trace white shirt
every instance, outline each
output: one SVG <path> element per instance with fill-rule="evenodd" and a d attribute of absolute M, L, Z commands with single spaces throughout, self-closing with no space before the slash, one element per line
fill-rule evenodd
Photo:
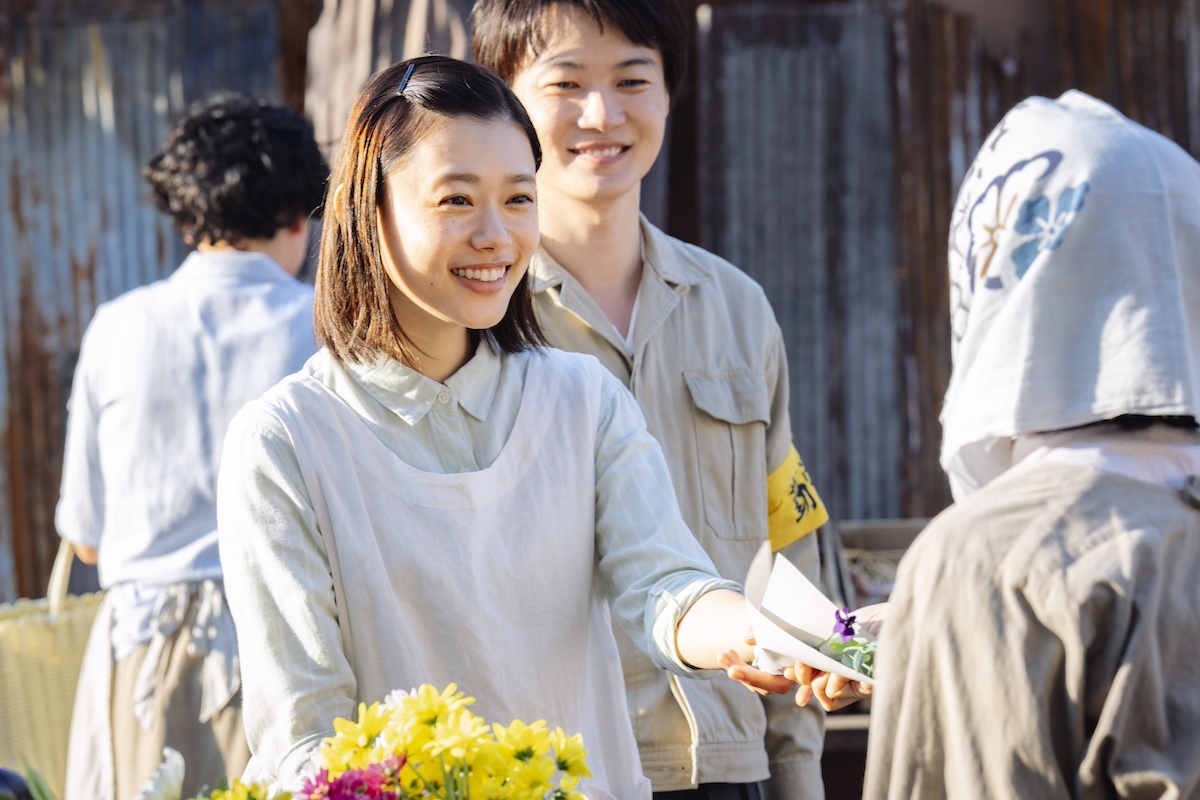
<path fill-rule="evenodd" d="M 300 367 L 316 349 L 312 329 L 312 288 L 299 282 L 268 257 L 254 252 L 192 253 L 171 277 L 131 291 L 99 307 L 85 334 L 70 399 L 61 493 L 55 521 L 62 538 L 99 550 L 99 581 L 116 599 L 114 641 L 118 659 L 150 636 L 149 618 L 160 588 L 173 583 L 220 580 L 216 526 L 216 479 L 225 430 L 231 417 L 245 404 Z"/>
<path fill-rule="evenodd" d="M 594 358 L 553 351 L 498 357 L 482 344 L 473 359 L 443 386 L 389 359 L 365 366 L 338 364 L 323 350 L 297 375 L 243 411 L 231 425 L 220 482 L 221 545 L 229 603 L 237 624 L 244 675 L 244 719 L 254 758 L 251 776 L 291 782 L 336 717 L 354 717 L 357 703 L 380 700 L 391 690 L 454 683 L 478 700 L 475 710 L 491 722 L 544 720 L 583 735 L 595 779 L 582 788 L 592 799 L 649 797 L 628 717 L 610 614 L 654 657 L 656 665 L 682 675 L 699 674 L 679 661 L 673 641 L 678 619 L 704 591 L 738 586 L 720 579 L 679 516 L 665 462 L 632 397 Z"/>

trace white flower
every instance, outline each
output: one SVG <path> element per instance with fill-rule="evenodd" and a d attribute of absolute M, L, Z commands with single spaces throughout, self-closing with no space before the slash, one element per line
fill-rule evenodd
<path fill-rule="evenodd" d="M 180 800 L 181 796 L 184 777 L 185 767 L 183 756 L 176 750 L 166 746 L 163 751 L 163 761 L 157 768 L 154 774 L 144 785 L 134 800 Z"/>
<path fill-rule="evenodd" d="M 296 780 L 297 785 L 304 787 L 319 774 L 323 768 L 321 762 L 319 749 L 314 749 L 307 760 L 303 764 L 300 768 Z"/>
<path fill-rule="evenodd" d="M 383 700 L 384 705 L 395 707 L 399 705 L 403 699 L 417 697 L 417 689 L 415 688 L 407 692 L 397 689 L 389 693 Z"/>

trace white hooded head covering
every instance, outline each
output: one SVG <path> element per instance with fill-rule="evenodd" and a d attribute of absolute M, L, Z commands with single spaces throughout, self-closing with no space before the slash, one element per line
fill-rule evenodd
<path fill-rule="evenodd" d="M 1012 442 L 1023 434 L 1062 430 L 1124 415 L 1200 417 L 1200 164 L 1171 141 L 1133 122 L 1104 103 L 1074 90 L 1058 99 L 1030 98 L 1013 109 L 989 136 L 962 185 L 952 219 L 949 254 L 953 370 L 941 416 L 943 431 L 941 461 L 958 499 L 1011 467 Z"/>

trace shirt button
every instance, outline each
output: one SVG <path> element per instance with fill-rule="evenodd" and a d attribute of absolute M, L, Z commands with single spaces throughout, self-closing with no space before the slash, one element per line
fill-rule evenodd
<path fill-rule="evenodd" d="M 449 403 L 451 399 L 451 395 L 447 390 L 443 390 L 438 392 L 436 398 L 439 403 L 444 405 Z"/>

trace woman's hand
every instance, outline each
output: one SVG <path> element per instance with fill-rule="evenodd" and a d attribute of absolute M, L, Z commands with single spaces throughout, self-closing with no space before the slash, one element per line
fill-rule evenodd
<path fill-rule="evenodd" d="M 784 676 L 771 674 L 758 669 L 747 663 L 736 650 L 728 650 L 719 657 L 719 663 L 730 678 L 742 684 L 747 688 L 760 695 L 777 694 L 785 694 L 793 688 L 795 682 Z"/>
<path fill-rule="evenodd" d="M 887 601 L 858 608 L 853 612 L 859 624 L 868 632 L 877 637 L 879 636 L 885 623 L 890 606 Z"/>
<path fill-rule="evenodd" d="M 796 704 L 804 707 L 814 696 L 826 712 L 836 711 L 872 695 L 872 685 L 851 680 L 836 674 L 824 672 L 796 661 L 793 667 L 785 668 L 784 676 L 800 684 L 796 697 Z"/>

